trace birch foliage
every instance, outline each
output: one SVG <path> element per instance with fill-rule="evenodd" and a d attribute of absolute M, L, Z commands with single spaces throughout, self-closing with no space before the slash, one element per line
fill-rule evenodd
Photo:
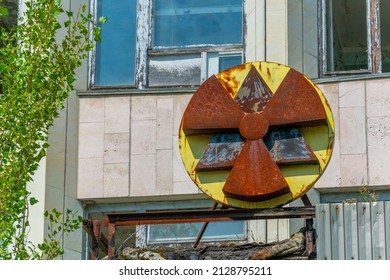
<path fill-rule="evenodd" d="M 0 30 L 0 39 L 4 45 L 0 48 L 0 259 L 24 259 L 39 258 L 43 256 L 37 248 L 48 250 L 47 245 L 27 243 L 27 237 L 30 226 L 28 220 L 28 210 L 30 206 L 39 202 L 26 190 L 26 184 L 31 180 L 39 165 L 40 160 L 44 157 L 48 146 L 48 131 L 64 106 L 64 102 L 68 96 L 74 89 L 75 71 L 82 63 L 94 46 L 95 40 L 100 40 L 100 27 L 93 24 L 93 16 L 89 14 L 83 5 L 77 13 L 64 10 L 60 0 L 35 0 L 26 2 L 27 9 L 17 25 L 11 30 Z M 6 15 L 7 11 L 0 4 L 0 15 Z M 59 216 L 56 211 L 54 217 Z"/>

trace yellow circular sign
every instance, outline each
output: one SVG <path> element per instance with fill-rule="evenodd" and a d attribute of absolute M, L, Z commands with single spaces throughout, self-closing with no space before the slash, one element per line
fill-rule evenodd
<path fill-rule="evenodd" d="M 323 94 L 316 85 L 305 76 L 293 69 L 283 65 L 269 62 L 253 62 L 235 66 L 209 78 L 196 91 L 185 110 L 180 127 L 179 136 L 179 147 L 184 166 L 193 181 L 203 192 L 219 203 L 232 207 L 256 209 L 280 206 L 300 197 L 308 191 L 322 174 L 330 159 L 333 147 L 334 133 L 334 123 L 331 110 Z"/>

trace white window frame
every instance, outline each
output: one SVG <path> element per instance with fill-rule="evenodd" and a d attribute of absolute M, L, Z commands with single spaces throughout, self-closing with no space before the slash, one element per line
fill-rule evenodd
<path fill-rule="evenodd" d="M 199 85 L 209 76 L 215 72 L 214 67 L 208 68 L 207 53 L 220 53 L 225 54 L 229 53 L 242 55 L 242 61 L 245 61 L 244 54 L 246 17 L 245 16 L 245 2 L 248 0 L 242 0 L 243 18 L 242 43 L 234 45 L 224 45 L 204 47 L 203 46 L 197 47 L 165 48 L 152 48 L 152 26 L 153 0 L 137 0 L 138 2 L 136 33 L 137 42 L 136 43 L 136 56 L 135 83 L 124 88 L 143 90 L 149 88 L 148 83 L 148 62 L 150 57 L 154 57 L 167 55 L 184 54 L 197 54 L 201 55 L 202 62 L 201 67 L 201 77 Z M 116 89 L 121 88 L 116 86 L 96 86 L 95 73 L 96 66 L 95 62 L 96 58 L 96 47 L 90 52 L 88 64 L 88 89 Z M 97 0 L 90 0 L 90 12 L 95 16 L 95 22 L 97 22 Z M 161 86 L 162 87 L 176 87 L 174 86 Z M 188 85 L 189 88 L 195 85 Z M 160 86 L 155 86 L 154 88 L 159 88 Z"/>

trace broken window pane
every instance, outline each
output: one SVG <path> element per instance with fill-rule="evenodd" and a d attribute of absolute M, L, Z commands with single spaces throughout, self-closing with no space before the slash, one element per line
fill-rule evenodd
<path fill-rule="evenodd" d="M 113 1 L 105 0 L 98 0 L 97 5 L 98 17 L 103 16 L 107 16 L 108 20 L 102 29 L 102 42 L 98 43 L 96 53 L 95 85 L 100 86 L 116 86 L 133 85 L 135 82 L 135 69 L 136 37 L 136 24 L 137 4 L 137 0 L 117 0 Z"/>
<path fill-rule="evenodd" d="M 175 47 L 202 46 L 236 44 L 242 44 L 242 0 L 210 0 L 206 1 L 184 0 L 154 0 L 153 32 L 153 47 Z"/>
<path fill-rule="evenodd" d="M 196 55 L 183 55 L 165 56 L 151 57 L 149 63 L 149 86 L 180 86 L 184 85 L 191 86 L 199 85 L 201 80 L 200 78 L 201 74 L 201 60 L 200 53 Z"/>
<path fill-rule="evenodd" d="M 368 69 L 367 23 L 366 8 L 366 0 L 326 0 L 327 14 L 327 71 L 344 71 Z"/>

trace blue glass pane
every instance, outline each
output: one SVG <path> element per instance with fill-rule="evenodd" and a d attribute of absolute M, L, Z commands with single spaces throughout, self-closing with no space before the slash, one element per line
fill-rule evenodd
<path fill-rule="evenodd" d="M 242 63 L 242 55 L 225 55 L 219 57 L 219 70 L 220 72 L 224 70 L 233 66 L 238 65 Z"/>
<path fill-rule="evenodd" d="M 173 224 L 151 225 L 149 228 L 148 242 L 157 242 L 180 241 L 190 241 L 195 240 L 199 233 L 203 223 L 180 223 L 178 224 Z M 245 237 L 244 232 L 244 221 L 231 221 L 229 222 L 210 222 L 203 236 L 203 239 L 214 240 L 228 239 L 233 240 L 243 239 Z"/>
<path fill-rule="evenodd" d="M 154 0 L 153 37 L 153 47 L 176 47 L 208 45 L 241 44 L 242 40 L 242 0 Z"/>
<path fill-rule="evenodd" d="M 135 63 L 136 41 L 136 24 L 137 0 L 117 0 L 113 1 L 107 0 L 98 0 L 98 17 L 103 15 L 108 17 L 108 22 L 102 26 L 102 42 L 97 44 L 96 69 L 96 74 L 95 81 L 97 86 L 110 86 L 133 85 L 135 78 Z"/>
<path fill-rule="evenodd" d="M 236 239 L 245 237 L 244 236 L 244 232 L 243 221 L 233 221 L 229 222 L 219 222 L 209 223 L 209 224 L 204 234 L 204 237 L 225 237 L 232 238 Z"/>

